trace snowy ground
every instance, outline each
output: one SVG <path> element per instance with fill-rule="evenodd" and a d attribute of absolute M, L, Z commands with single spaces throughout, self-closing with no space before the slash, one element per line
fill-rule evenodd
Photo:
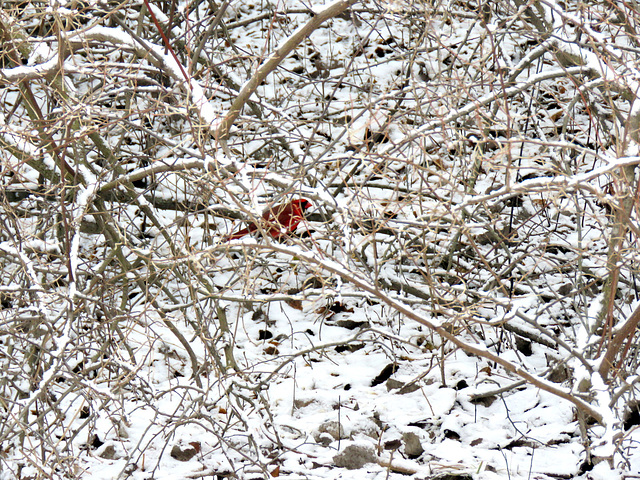
<path fill-rule="evenodd" d="M 3 200 L 0 248 L 2 255 L 0 385 L 0 480 L 53 478 L 106 479 L 401 479 L 640 479 L 639 422 L 622 423 L 637 402 L 636 336 L 608 385 L 596 372 L 608 337 L 593 326 L 602 306 L 614 207 L 635 196 L 635 179 L 624 184 L 620 172 L 635 165 L 633 135 L 619 118 L 631 114 L 626 98 L 615 89 L 637 93 L 635 23 L 640 16 L 631 6 L 539 3 L 553 21 L 553 38 L 541 49 L 542 36 L 510 2 L 358 2 L 346 13 L 321 25 L 261 83 L 233 127 L 226 151 L 210 135 L 252 72 L 311 17 L 307 1 L 231 1 L 222 19 L 226 30 L 209 31 L 218 11 L 210 2 L 179 2 L 171 37 L 180 66 L 166 48 L 141 3 L 65 2 L 50 10 L 30 3 L 5 9 L 33 40 L 27 66 L 6 65 L 2 139 L 5 190 L 16 196 Z M 315 207 L 295 233 L 272 246 L 258 235 L 229 244 L 220 240 L 279 198 L 308 197 Z M 615 319 L 628 319 L 637 306 L 637 229 L 623 232 Z M 547 383 L 544 391 L 481 353 L 472 354 L 426 327 L 427 322 Z M 65 61 L 66 94 L 57 91 L 58 37 L 50 36 L 57 18 L 74 50 Z M 29 95 L 13 83 L 28 77 L 49 123 L 44 131 L 20 102 Z M 52 137 L 86 182 L 58 182 L 57 151 L 47 149 Z M 579 414 L 574 404 L 549 392 L 554 389 L 580 399 L 602 416 L 601 423 Z M 554 48 L 584 56 L 587 67 L 561 64 Z M 157 20 L 166 26 L 171 12 L 151 2 Z M 398 302 L 425 321 L 415 322 L 392 302 Z M 638 223 L 636 211 L 629 206 L 628 224 Z M 201 41 L 199 63 L 189 62 Z M 600 89 L 602 77 L 617 88 Z"/>

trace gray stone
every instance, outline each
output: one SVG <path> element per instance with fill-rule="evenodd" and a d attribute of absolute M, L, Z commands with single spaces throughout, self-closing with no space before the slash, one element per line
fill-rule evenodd
<path fill-rule="evenodd" d="M 420 456 L 424 451 L 419 438 L 415 433 L 411 432 L 405 432 L 402 436 L 402 440 L 404 443 L 404 452 L 408 457 L 412 458 L 416 458 Z"/>
<path fill-rule="evenodd" d="M 349 469 L 357 469 L 361 468 L 368 463 L 377 463 L 377 457 L 373 448 L 368 445 L 349 445 L 344 450 L 333 457 L 334 464 L 338 467 L 341 467 Z"/>

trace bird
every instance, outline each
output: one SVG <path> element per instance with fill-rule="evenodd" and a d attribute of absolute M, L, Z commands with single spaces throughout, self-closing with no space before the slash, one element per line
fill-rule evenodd
<path fill-rule="evenodd" d="M 301 221 L 304 219 L 305 213 L 312 205 L 310 201 L 301 197 L 292 201 L 267 208 L 262 215 L 262 221 L 258 222 L 251 222 L 247 227 L 242 229 L 223 238 L 224 242 L 238 239 L 255 231 L 260 230 L 275 239 L 279 239 L 293 232 Z"/>

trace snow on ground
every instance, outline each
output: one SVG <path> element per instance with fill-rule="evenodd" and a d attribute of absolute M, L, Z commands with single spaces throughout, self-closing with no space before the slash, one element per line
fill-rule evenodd
<path fill-rule="evenodd" d="M 249 22 L 226 37 L 213 36 L 183 83 L 185 73 L 160 43 L 149 49 L 155 58 L 134 74 L 108 77 L 147 55 L 132 33 L 98 24 L 80 35 L 88 41 L 110 42 L 105 51 L 76 52 L 68 67 L 83 96 L 105 89 L 93 102 L 101 120 L 120 125 L 104 142 L 124 155 L 117 169 L 101 165 L 103 151 L 86 153 L 92 186 L 75 199 L 74 208 L 85 213 L 90 194 L 124 174 L 184 160 L 206 160 L 207 170 L 154 173 L 153 186 L 134 186 L 147 197 L 122 204 L 107 195 L 100 205 L 118 228 L 108 243 L 106 234 L 78 236 L 68 263 L 60 231 L 40 222 L 51 208 L 46 195 L 22 199 L 0 246 L 5 258 L 5 283 L 1 290 L 29 300 L 2 307 L 3 353 L 1 479 L 580 479 L 599 480 L 640 477 L 637 427 L 621 427 L 624 408 L 608 406 L 609 389 L 579 392 L 578 380 L 592 366 L 578 361 L 576 351 L 595 354 L 600 338 L 589 332 L 602 303 L 601 279 L 607 277 L 608 220 L 605 200 L 614 201 L 611 160 L 592 152 L 565 160 L 567 133 L 558 127 L 571 101 L 584 95 L 550 56 L 508 88 L 519 88 L 536 74 L 558 73 L 500 107 L 502 83 L 495 77 L 527 56 L 528 36 L 511 29 L 494 45 L 499 21 L 519 22 L 517 14 L 498 11 L 505 18 L 486 24 L 459 2 L 442 2 L 424 10 L 418 2 L 358 2 L 349 15 L 329 21 L 283 62 L 253 95 L 263 117 L 247 107 L 231 131 L 230 148 L 223 154 L 193 126 L 200 121 L 214 123 L 236 92 L 213 73 L 213 64 L 240 87 L 263 59 L 309 18 L 306 1 L 230 2 L 225 22 Z M 617 417 L 605 428 L 579 416 L 573 404 L 521 380 L 495 363 L 462 350 L 343 278 L 304 260 L 313 257 L 366 279 L 382 291 L 468 343 L 498 356 Z M 254 250 L 251 241 L 221 244 L 221 235 L 237 229 L 241 218 L 259 217 L 269 197 L 307 195 L 317 208 L 285 244 L 298 243 L 287 251 Z M 209 4 L 174 27 L 174 36 L 194 42 L 205 37 L 199 15 L 210 20 Z M 580 153 L 591 143 L 591 113 L 572 112 L 571 132 Z M 618 314 L 631 315 L 635 300 L 635 277 L 623 275 Z M 41 177 L 27 162 L 15 162 L 17 183 L 34 190 Z M 124 83 L 122 90 L 110 90 L 110 83 L 86 75 L 90 56 L 106 79 Z M 170 96 L 146 69 L 167 67 Z M 593 467 L 586 465 L 588 449 L 616 450 Z M 28 64 L 58 58 L 50 48 L 39 45 Z M 631 405 L 636 377 L 615 386 Z M 556 104 L 531 112 L 527 105 L 545 95 Z M 158 201 L 193 202 L 193 207 L 160 210 Z M 124 117 L 122 106 L 139 103 L 144 114 Z M 557 25 L 559 39 L 572 33 L 575 24 Z M 148 83 L 154 93 L 148 98 L 131 84 Z M 629 245 L 622 263 L 632 265 L 638 256 Z M 20 136 L 19 122 L 2 134 Z M 128 4 L 129 23 L 141 13 Z M 211 214 L 227 207 L 236 217 Z M 168 141 L 154 147 L 153 132 Z M 490 114 L 477 106 L 498 105 Z M 114 194 L 127 194 L 124 182 Z"/>

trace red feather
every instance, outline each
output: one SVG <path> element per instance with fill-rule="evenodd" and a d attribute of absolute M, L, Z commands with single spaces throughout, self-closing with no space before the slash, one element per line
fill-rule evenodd
<path fill-rule="evenodd" d="M 306 199 L 297 199 L 285 204 L 281 204 L 269 208 L 262 213 L 262 220 L 259 225 L 255 222 L 250 223 L 247 227 L 223 238 L 223 241 L 228 241 L 240 238 L 255 231 L 261 229 L 270 236 L 277 239 L 292 233 L 303 219 L 306 210 L 313 205 Z"/>

